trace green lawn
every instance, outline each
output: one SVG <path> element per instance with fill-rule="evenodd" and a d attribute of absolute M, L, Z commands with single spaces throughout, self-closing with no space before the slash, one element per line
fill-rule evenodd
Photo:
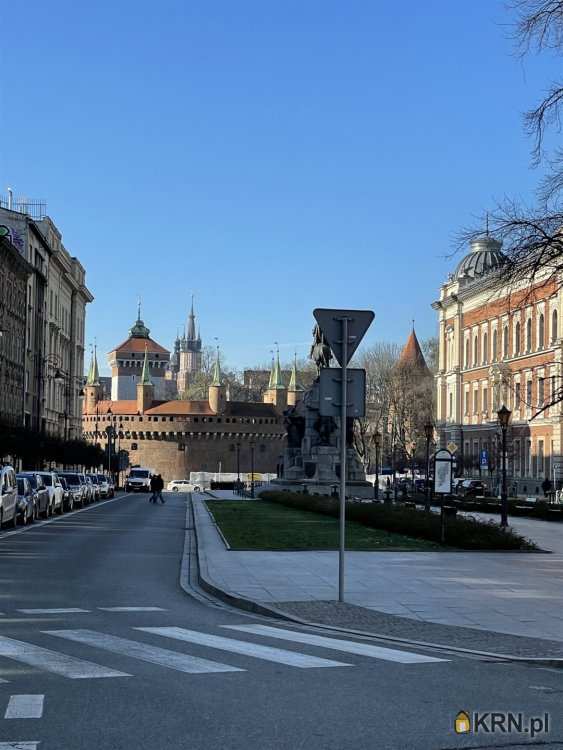
<path fill-rule="evenodd" d="M 290 550 L 301 549 L 332 550 L 338 548 L 338 521 L 334 518 L 307 511 L 298 510 L 260 500 L 228 501 L 211 501 L 207 505 L 228 543 L 235 550 Z M 346 547 L 350 550 L 379 550 L 434 551 L 444 549 L 436 543 L 367 527 L 352 521 L 346 523 Z"/>

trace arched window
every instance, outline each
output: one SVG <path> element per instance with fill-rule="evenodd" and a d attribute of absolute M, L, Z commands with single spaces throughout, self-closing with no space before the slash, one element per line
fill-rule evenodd
<path fill-rule="evenodd" d="M 498 345 L 497 341 L 498 341 L 497 331 L 495 330 L 493 331 L 492 346 L 493 344 L 492 349 L 493 349 L 492 354 L 492 361 L 496 361 L 498 356 Z"/>
<path fill-rule="evenodd" d="M 521 326 L 519 320 L 516 324 L 515 329 L 515 355 L 516 355 L 520 354 L 521 340 Z"/>
<path fill-rule="evenodd" d="M 531 318 L 528 318 L 526 326 L 526 350 L 527 352 L 531 351 L 532 345 L 532 322 Z"/>
<path fill-rule="evenodd" d="M 453 395 L 450 391 L 449 398 L 449 416 L 450 420 L 453 420 Z"/>
<path fill-rule="evenodd" d="M 488 363 L 488 333 L 484 331 L 483 338 L 483 355 L 482 359 L 484 365 Z"/>
<path fill-rule="evenodd" d="M 558 337 L 558 317 L 557 310 L 553 310 L 552 314 L 551 329 L 551 339 L 553 343 Z"/>
<path fill-rule="evenodd" d="M 545 344 L 544 345 L 545 327 L 545 320 L 542 312 L 539 317 L 538 334 L 538 349 L 543 349 Z"/>
<path fill-rule="evenodd" d="M 474 336 L 473 347 L 473 366 L 477 366 L 478 362 L 478 336 L 476 335 Z"/>
<path fill-rule="evenodd" d="M 503 333 L 503 355 L 505 358 L 508 357 L 509 347 L 509 329 L 507 324 L 504 328 Z"/>
<path fill-rule="evenodd" d="M 470 344 L 469 339 L 466 339 L 465 346 L 465 366 L 467 369 L 470 365 L 470 354 L 469 350 Z"/>

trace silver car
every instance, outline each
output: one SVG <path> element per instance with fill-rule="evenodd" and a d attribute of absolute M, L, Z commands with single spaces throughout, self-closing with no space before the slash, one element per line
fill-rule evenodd
<path fill-rule="evenodd" d="M 17 487 L 15 471 L 11 466 L 5 466 L 0 468 L 0 527 L 6 523 L 11 523 L 15 528 L 17 525 Z"/>

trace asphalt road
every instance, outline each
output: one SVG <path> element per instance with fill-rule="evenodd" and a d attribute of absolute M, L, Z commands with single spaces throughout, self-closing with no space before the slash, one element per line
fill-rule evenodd
<path fill-rule="evenodd" d="M 454 734 L 453 721 L 458 710 L 521 711 L 531 717 L 551 713 L 550 734 L 536 737 L 542 747 L 563 748 L 563 671 L 472 659 L 414 648 L 401 650 L 384 643 L 332 635 L 334 642 L 316 641 L 314 631 L 211 606 L 187 595 L 178 584 L 184 539 L 186 500 L 170 494 L 164 507 L 148 504 L 146 494 L 118 498 L 14 534 L 0 534 L 0 679 L 0 750 L 130 750 L 271 750 L 418 749 L 477 747 L 518 747 L 530 745 L 529 734 Z M 260 632 L 261 625 L 277 630 Z M 144 611 L 118 608 L 152 608 Z"/>

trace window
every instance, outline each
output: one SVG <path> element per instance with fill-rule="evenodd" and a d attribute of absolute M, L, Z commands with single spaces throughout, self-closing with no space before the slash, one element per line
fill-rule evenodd
<path fill-rule="evenodd" d="M 477 366 L 478 360 L 478 336 L 476 335 L 474 336 L 473 347 L 473 366 Z"/>
<path fill-rule="evenodd" d="M 532 322 L 531 318 L 528 318 L 526 326 L 526 350 L 527 352 L 531 351 L 532 343 Z"/>
<path fill-rule="evenodd" d="M 469 391 L 466 391 L 465 394 L 465 414 L 469 414 Z"/>
<path fill-rule="evenodd" d="M 473 394 L 473 413 L 476 414 L 478 413 L 478 392 L 476 389 Z"/>
<path fill-rule="evenodd" d="M 450 391 L 449 398 L 449 415 L 450 419 L 453 419 L 453 395 Z"/>
<path fill-rule="evenodd" d="M 521 386 L 520 382 L 519 382 L 515 384 L 514 409 L 519 409 L 520 407 L 521 395 Z"/>
<path fill-rule="evenodd" d="M 482 404 L 483 413 L 488 411 L 488 389 L 486 386 L 483 389 Z"/>
<path fill-rule="evenodd" d="M 519 355 L 520 353 L 521 339 L 521 326 L 519 320 L 516 324 L 515 329 L 515 355 Z"/>
<path fill-rule="evenodd" d="M 465 346 L 465 366 L 467 369 L 470 365 L 469 348 L 470 345 L 469 340 L 470 339 L 466 339 Z"/>
<path fill-rule="evenodd" d="M 538 468 L 538 473 L 543 474 L 544 470 L 544 442 L 541 438 L 538 442 L 538 463 L 537 470 Z"/>
<path fill-rule="evenodd" d="M 551 339 L 554 343 L 558 337 L 558 315 L 557 310 L 553 310 L 552 314 L 551 329 Z"/>
<path fill-rule="evenodd" d="M 538 407 L 543 407 L 545 402 L 545 380 L 543 377 L 538 379 Z"/>
<path fill-rule="evenodd" d="M 543 313 L 541 313 L 539 317 L 538 336 L 539 340 L 538 341 L 538 349 L 544 349 L 545 320 Z"/>
<path fill-rule="evenodd" d="M 493 332 L 492 345 L 493 343 L 492 361 L 496 361 L 498 356 L 497 332 L 495 329 Z"/>
<path fill-rule="evenodd" d="M 532 404 L 532 380 L 528 380 L 526 384 L 526 404 L 529 408 Z"/>
<path fill-rule="evenodd" d="M 483 355 L 482 360 L 483 364 L 487 364 L 488 362 L 488 333 L 484 331 L 483 338 Z"/>
<path fill-rule="evenodd" d="M 506 359 L 508 357 L 509 349 L 509 329 L 507 324 L 504 328 L 503 333 L 503 355 Z"/>

